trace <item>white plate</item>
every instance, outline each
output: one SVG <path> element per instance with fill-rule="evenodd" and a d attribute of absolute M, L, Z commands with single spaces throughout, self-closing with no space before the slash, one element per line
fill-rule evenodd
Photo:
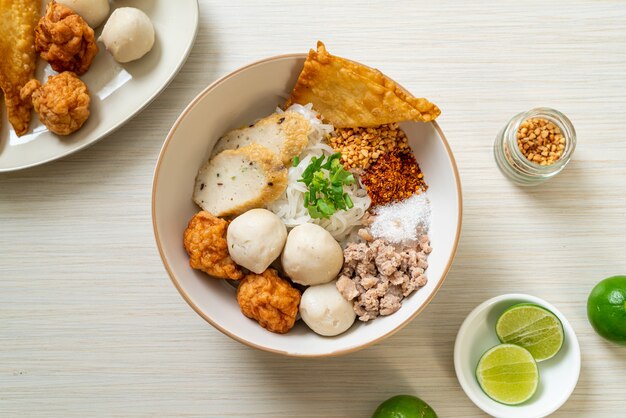
<path fill-rule="evenodd" d="M 540 298 L 524 294 L 505 294 L 486 301 L 473 310 L 464 321 L 457 335 L 454 351 L 454 361 L 456 374 L 460 384 L 467 395 L 475 404 L 485 412 L 497 418 L 540 418 L 551 414 L 566 402 L 576 386 L 579 376 L 581 364 L 581 357 L 579 345 L 575 332 L 565 316 L 554 306 Z M 531 399 L 520 405 L 510 406 L 499 403 L 488 397 L 481 389 L 475 377 L 475 369 L 482 354 L 492 347 L 500 343 L 496 335 L 495 328 L 496 321 L 503 312 L 512 305 L 523 302 L 532 303 L 545 307 L 556 315 L 562 322 L 564 333 L 564 343 L 556 357 L 538 363 L 540 378 L 538 390 Z"/>
<path fill-rule="evenodd" d="M 322 337 L 309 330 L 301 321 L 286 335 L 271 333 L 241 314 L 235 295 L 235 290 L 224 281 L 212 278 L 189 267 L 189 258 L 182 245 L 183 233 L 190 218 L 200 210 L 192 200 L 193 187 L 198 169 L 208 158 L 217 139 L 227 131 L 269 114 L 288 97 L 304 64 L 306 54 L 293 54 L 266 59 L 237 70 L 212 84 L 191 102 L 175 123 L 164 144 L 155 170 L 152 199 L 153 225 L 157 244 L 165 266 L 179 292 L 196 312 L 218 329 L 238 341 L 259 349 L 294 356 L 311 357 L 343 354 L 368 346 L 396 332 L 419 314 L 433 298 L 442 284 L 454 257 L 460 234 L 462 205 L 460 182 L 454 158 L 442 131 L 437 123 L 404 122 L 402 126 L 428 183 L 432 214 L 429 234 L 433 250 L 428 259 L 428 284 L 403 301 L 402 309 L 392 315 L 378 318 L 368 323 L 357 323 L 346 332 L 336 337 Z"/>
<path fill-rule="evenodd" d="M 133 1 L 112 1 L 112 9 L 123 6 L 131 6 L 139 8 L 149 16 L 155 28 L 156 38 L 154 47 L 148 54 L 137 61 L 125 64 L 118 64 L 105 49 L 103 43 L 98 43 L 99 51 L 89 71 L 81 77 L 91 92 L 91 115 L 83 127 L 72 135 L 61 137 L 50 132 L 40 123 L 34 111 L 29 133 L 18 138 L 7 121 L 4 99 L 1 106 L 2 124 L 0 132 L 0 172 L 15 171 L 52 161 L 80 150 L 94 143 L 125 123 L 145 107 L 168 85 L 186 60 L 194 41 L 198 24 L 198 0 L 166 1 L 158 0 L 138 0 Z M 42 81 L 50 74 L 55 74 L 46 62 L 39 59 L 38 79 Z M 96 29 L 97 38 L 103 25 Z"/>

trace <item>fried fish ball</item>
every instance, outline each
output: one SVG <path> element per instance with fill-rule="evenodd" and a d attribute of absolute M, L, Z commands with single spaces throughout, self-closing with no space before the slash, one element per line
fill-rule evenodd
<path fill-rule="evenodd" d="M 31 99 L 40 120 L 50 131 L 60 135 L 68 135 L 79 129 L 90 115 L 90 96 L 86 85 L 72 72 L 64 72 L 57 75 L 48 77 L 48 81 L 42 85 L 35 79 L 28 82 L 21 90 L 21 96 L 23 100 Z"/>
<path fill-rule="evenodd" d="M 296 289 L 286 280 L 280 278 L 275 269 L 268 269 L 260 275 L 250 273 L 241 281 L 237 291 L 237 300 L 244 315 L 255 320 L 264 328 L 272 332 L 283 334 L 287 332 L 294 326 L 301 298 L 300 292 Z"/>
<path fill-rule="evenodd" d="M 190 258 L 190 267 L 200 270 L 214 277 L 219 278 L 238 280 L 242 278 L 243 274 L 240 268 L 229 256 L 226 237 L 228 222 L 222 219 L 216 217 L 205 211 L 201 211 L 192 217 L 184 234 L 183 244 Z"/>
<path fill-rule="evenodd" d="M 53 1 L 48 6 L 46 13 L 40 20 L 35 30 L 35 47 L 43 59 L 49 62 L 52 68 L 57 72 L 72 71 L 79 75 L 84 74 L 89 68 L 94 58 L 98 52 L 93 29 L 87 24 L 85 20 L 69 8 Z"/>

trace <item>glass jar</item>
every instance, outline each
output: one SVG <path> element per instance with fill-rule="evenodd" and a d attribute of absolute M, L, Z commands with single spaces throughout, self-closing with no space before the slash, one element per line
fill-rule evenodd
<path fill-rule="evenodd" d="M 494 156 L 500 170 L 515 183 L 519 185 L 536 185 L 553 177 L 563 170 L 571 158 L 576 145 L 576 133 L 571 121 L 563 114 L 556 110 L 548 108 L 536 108 L 518 114 L 512 118 L 502 130 L 497 135 L 494 146 Z M 560 158 L 551 164 L 541 165 L 527 159 L 519 148 L 517 142 L 517 135 L 521 124 L 526 120 L 536 118 L 545 119 L 551 122 L 559 128 L 565 140 L 565 148 Z"/>

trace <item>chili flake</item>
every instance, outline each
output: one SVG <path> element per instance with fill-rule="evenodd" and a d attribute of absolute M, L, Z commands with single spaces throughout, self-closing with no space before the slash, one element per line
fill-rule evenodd
<path fill-rule="evenodd" d="M 425 182 L 423 174 L 413 154 L 409 151 L 397 151 L 384 154 L 362 174 L 361 180 L 367 191 L 372 201 L 372 206 L 383 205 L 396 201 L 400 201 L 426 190 L 428 187 Z"/>

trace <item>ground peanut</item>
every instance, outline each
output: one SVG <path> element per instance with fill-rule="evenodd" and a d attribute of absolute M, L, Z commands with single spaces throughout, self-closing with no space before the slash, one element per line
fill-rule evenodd
<path fill-rule="evenodd" d="M 406 134 L 399 128 L 397 123 L 393 123 L 373 128 L 338 128 L 333 135 L 327 139 L 331 147 L 342 154 L 341 163 L 348 169 L 368 169 L 379 157 L 385 153 L 397 150 L 403 151 L 409 149 Z"/>
<path fill-rule="evenodd" d="M 542 118 L 526 119 L 519 127 L 517 135 L 517 144 L 521 152 L 528 160 L 540 165 L 550 165 L 557 161 L 562 155 L 565 149 L 565 139 L 559 127 L 550 121 Z"/>

